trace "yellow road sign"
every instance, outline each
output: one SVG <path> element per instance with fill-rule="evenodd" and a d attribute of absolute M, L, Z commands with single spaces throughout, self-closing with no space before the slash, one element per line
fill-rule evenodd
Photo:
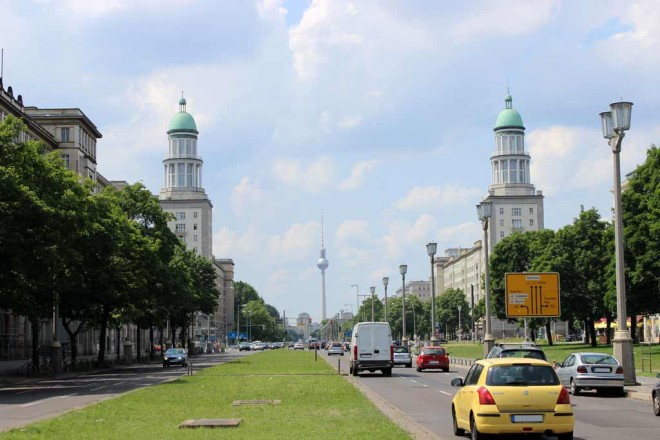
<path fill-rule="evenodd" d="M 546 273 L 505 273 L 505 288 L 506 316 L 509 318 L 532 317 L 559 317 L 560 313 L 559 273 L 554 272 Z"/>

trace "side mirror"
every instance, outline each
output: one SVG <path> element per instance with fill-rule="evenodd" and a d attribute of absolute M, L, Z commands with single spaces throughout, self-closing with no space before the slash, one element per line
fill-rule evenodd
<path fill-rule="evenodd" d="M 446 352 L 445 355 L 448 356 L 451 354 L 448 352 Z"/>
<path fill-rule="evenodd" d="M 455 378 L 451 380 L 451 386 L 458 387 L 462 387 L 464 386 L 463 379 L 461 378 Z"/>

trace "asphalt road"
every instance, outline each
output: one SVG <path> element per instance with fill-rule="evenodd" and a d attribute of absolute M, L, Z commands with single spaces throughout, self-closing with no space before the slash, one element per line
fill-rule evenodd
<path fill-rule="evenodd" d="M 468 368 L 452 365 L 449 372 L 431 371 L 416 372 L 415 368 L 395 367 L 391 377 L 383 377 L 380 372 L 370 373 L 361 373 L 357 379 L 360 384 L 370 389 L 411 419 L 415 421 L 442 439 L 456 439 L 452 432 L 451 411 L 451 401 L 457 389 L 449 385 L 452 378 L 465 376 Z M 621 440 L 654 440 L 660 437 L 660 417 L 654 416 L 650 403 L 623 397 L 601 397 L 592 392 L 586 392 L 577 397 L 571 396 L 576 418 L 574 434 L 576 439 L 589 440 L 593 439 L 602 440 L 612 439 Z M 343 373 L 348 373 L 349 356 L 328 357 L 330 364 L 336 367 L 339 360 Z M 554 439 L 557 437 L 539 436 L 533 437 L 519 436 L 520 440 L 529 438 L 546 439 Z M 320 350 L 321 355 L 327 358 L 326 351 Z M 512 439 L 516 436 L 506 436 Z"/>
<path fill-rule="evenodd" d="M 125 392 L 175 379 L 186 374 L 187 368 L 175 366 L 163 368 L 161 364 L 124 366 L 113 370 L 63 378 L 28 382 L 0 388 L 0 432 L 33 423 L 39 420 L 56 416 L 64 412 L 115 397 Z M 191 359 L 194 369 L 205 369 L 252 353 L 232 351 L 227 353 L 198 356 Z"/>

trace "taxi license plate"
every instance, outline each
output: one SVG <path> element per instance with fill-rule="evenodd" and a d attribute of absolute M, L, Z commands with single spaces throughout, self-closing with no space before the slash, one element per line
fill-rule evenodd
<path fill-rule="evenodd" d="M 429 364 L 434 365 L 439 364 L 439 361 L 430 361 Z"/>
<path fill-rule="evenodd" d="M 542 423 L 543 421 L 543 416 L 539 414 L 537 415 L 512 415 L 512 422 L 515 423 Z"/>

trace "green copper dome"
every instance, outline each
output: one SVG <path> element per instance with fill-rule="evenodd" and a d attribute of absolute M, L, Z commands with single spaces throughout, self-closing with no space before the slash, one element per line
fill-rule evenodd
<path fill-rule="evenodd" d="M 198 133 L 195 121 L 192 115 L 186 112 L 186 101 L 183 95 L 179 102 L 179 112 L 174 115 L 171 119 L 169 125 L 167 133 L 169 134 L 173 132 L 192 132 L 196 134 Z"/>
<path fill-rule="evenodd" d="M 511 95 L 507 95 L 505 99 L 505 109 L 500 112 L 497 118 L 494 130 L 497 130 L 502 128 L 509 127 L 524 128 L 523 122 L 521 116 L 518 111 L 512 108 L 512 99 Z"/>

